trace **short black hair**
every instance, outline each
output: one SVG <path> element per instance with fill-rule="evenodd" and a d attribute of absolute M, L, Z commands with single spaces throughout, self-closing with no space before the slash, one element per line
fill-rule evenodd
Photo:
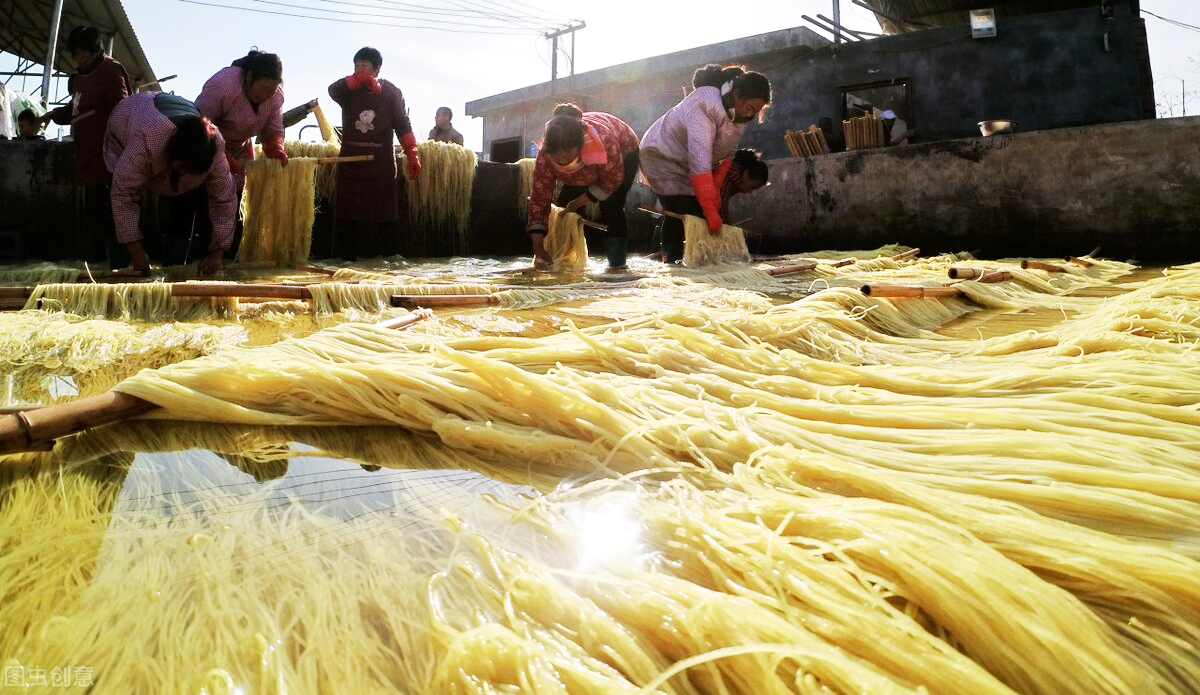
<path fill-rule="evenodd" d="M 29 121 L 37 121 L 38 117 L 36 113 L 31 109 L 27 108 L 20 112 L 17 118 L 18 122 Z"/>
<path fill-rule="evenodd" d="M 168 141 L 166 149 L 167 159 L 172 162 L 180 162 L 185 170 L 193 174 L 201 174 L 209 170 L 217 154 L 216 129 L 206 117 L 194 116 L 180 121 L 176 126 L 176 131 Z"/>
<path fill-rule="evenodd" d="M 247 55 L 234 61 L 231 65 L 242 69 L 252 82 L 261 79 L 282 80 L 282 62 L 277 54 L 261 52 L 256 49 L 251 49 Z"/>
<path fill-rule="evenodd" d="M 370 62 L 376 71 L 380 69 L 383 61 L 381 53 L 377 49 L 370 47 L 363 47 L 354 55 L 354 62 L 365 60 Z"/>
<path fill-rule="evenodd" d="M 436 110 L 435 115 L 441 115 L 444 113 L 448 118 L 452 119 L 453 113 L 450 108 L 445 106 L 441 106 Z"/>
<path fill-rule="evenodd" d="M 101 33 L 97 27 L 89 25 L 81 25 L 73 28 L 68 37 L 67 44 L 67 48 L 69 52 L 73 52 L 77 50 L 82 50 L 94 53 L 101 53 L 103 49 L 101 42 Z"/>

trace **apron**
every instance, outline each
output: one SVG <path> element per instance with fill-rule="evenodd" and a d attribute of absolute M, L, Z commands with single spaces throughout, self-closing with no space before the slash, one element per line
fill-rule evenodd
<path fill-rule="evenodd" d="M 336 217 L 340 219 L 368 222 L 391 222 L 399 219 L 397 169 L 395 149 L 393 140 L 398 118 L 404 115 L 392 113 L 393 97 L 388 92 L 398 89 L 390 83 L 381 81 L 382 93 L 378 95 L 365 89 L 353 90 L 347 107 L 343 107 L 343 137 L 340 156 L 373 155 L 373 161 L 338 164 L 336 196 Z"/>

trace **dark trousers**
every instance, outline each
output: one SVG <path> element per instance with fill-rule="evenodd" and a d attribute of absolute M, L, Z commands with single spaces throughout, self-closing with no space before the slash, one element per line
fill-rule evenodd
<path fill-rule="evenodd" d="M 398 226 L 396 221 L 380 222 L 373 222 L 349 220 L 338 218 L 335 223 L 335 231 L 333 249 L 335 255 L 346 260 L 392 255 L 396 252 L 396 239 Z"/>
<path fill-rule="evenodd" d="M 169 198 L 168 220 L 163 234 L 161 260 L 166 265 L 180 265 L 195 262 L 205 256 L 212 241 L 212 223 L 209 215 L 207 186 L 200 187 Z M 243 233 L 244 226 L 239 207 L 235 220 L 234 233 L 230 248 L 223 254 L 226 261 L 235 259 Z"/>
<path fill-rule="evenodd" d="M 684 225 L 683 220 L 669 216 L 664 216 L 662 223 L 662 248 L 665 254 L 665 262 L 672 263 L 683 259 L 684 237 Z M 659 195 L 658 199 L 661 207 L 664 211 L 680 214 L 687 214 L 704 218 L 704 212 L 697 198 L 692 195 Z"/>
<path fill-rule="evenodd" d="M 99 236 L 104 245 L 106 257 L 110 267 L 114 269 L 128 266 L 132 261 L 127 249 L 116 240 L 116 232 L 111 203 L 111 190 L 109 184 L 98 184 L 84 187 L 84 213 L 95 234 Z"/>
<path fill-rule="evenodd" d="M 605 237 L 628 237 L 628 226 L 624 208 L 628 193 L 637 175 L 639 164 L 639 152 L 635 150 L 625 156 L 623 163 L 623 178 L 619 187 L 606 200 L 598 202 L 602 223 L 608 227 Z M 561 207 L 587 192 L 587 186 L 568 186 L 564 185 L 555 201 Z"/>

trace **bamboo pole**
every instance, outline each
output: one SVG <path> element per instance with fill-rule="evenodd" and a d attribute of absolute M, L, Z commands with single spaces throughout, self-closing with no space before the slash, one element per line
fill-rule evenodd
<path fill-rule="evenodd" d="M 0 453 L 10 453 L 29 450 L 34 445 L 88 429 L 141 415 L 158 407 L 148 401 L 118 392 L 109 392 L 58 405 L 24 411 L 0 417 Z"/>
<path fill-rule="evenodd" d="M 978 278 L 977 281 L 983 283 L 991 283 L 1010 281 L 1012 278 L 1011 272 L 1004 270 L 995 270 L 985 273 Z"/>
<path fill-rule="evenodd" d="M 308 265 L 302 267 L 302 270 L 315 274 L 323 274 L 331 277 L 336 274 L 336 270 L 319 266 Z"/>
<path fill-rule="evenodd" d="M 891 260 L 898 261 L 903 261 L 913 259 L 920 254 L 920 248 L 914 248 L 907 251 L 891 256 Z"/>
<path fill-rule="evenodd" d="M 771 276 L 777 276 L 794 273 L 808 271 L 814 269 L 818 264 L 814 261 L 803 261 L 796 264 L 785 266 L 778 266 L 766 269 L 765 272 Z"/>
<path fill-rule="evenodd" d="M 277 299 L 311 299 L 311 294 L 306 287 L 295 285 L 271 284 L 236 284 L 196 282 L 194 283 L 174 283 L 170 286 L 172 296 L 181 297 L 261 297 Z"/>
<path fill-rule="evenodd" d="M 962 291 L 959 287 L 953 286 L 922 287 L 918 286 L 868 285 L 862 285 L 861 290 L 864 295 L 875 297 L 902 298 L 926 298 L 957 297 L 962 295 Z"/>
<path fill-rule="evenodd" d="M 966 267 L 952 267 L 948 269 L 948 278 L 964 280 L 978 278 L 986 272 L 982 269 Z"/>
<path fill-rule="evenodd" d="M 785 143 L 793 157 L 800 157 L 801 155 L 797 146 L 794 140 L 793 134 L 790 130 L 785 132 L 785 136 L 784 137 Z"/>
<path fill-rule="evenodd" d="M 685 219 L 686 215 L 655 208 L 650 208 L 642 206 L 638 206 L 638 209 L 645 212 L 656 215 L 672 217 L 681 220 Z"/>
<path fill-rule="evenodd" d="M 0 287 L 0 298 L 13 299 L 19 298 L 26 299 L 32 294 L 34 287 L 28 286 L 8 286 L 6 287 Z"/>
<path fill-rule="evenodd" d="M 1064 257 L 1064 261 L 1085 267 L 1091 267 L 1094 265 L 1092 262 L 1082 258 L 1071 256 Z"/>
<path fill-rule="evenodd" d="M 859 260 L 856 258 L 845 258 L 837 261 L 830 264 L 831 267 L 838 268 L 850 265 L 855 263 Z"/>
<path fill-rule="evenodd" d="M 398 307 L 446 307 L 450 306 L 459 307 L 486 306 L 497 302 L 491 294 L 456 295 L 391 295 L 391 305 Z"/>
<path fill-rule="evenodd" d="M 365 162 L 372 161 L 375 159 L 374 155 L 359 155 L 355 156 L 341 156 L 317 158 L 317 164 L 333 164 L 342 163 Z"/>
<path fill-rule="evenodd" d="M 1063 268 L 1057 265 L 1042 262 L 1034 260 L 1023 260 L 1021 263 L 1021 269 L 1033 269 L 1042 270 L 1048 272 L 1064 272 Z"/>
<path fill-rule="evenodd" d="M 156 404 L 121 392 L 111 391 L 105 393 L 56 405 L 30 408 L 12 414 L 0 416 L 0 454 L 39 450 L 44 450 L 48 443 L 61 437 L 81 432 L 99 426 L 137 417 L 158 408 Z M 400 329 L 434 315 L 431 311 L 421 310 L 376 324 L 381 328 Z"/>

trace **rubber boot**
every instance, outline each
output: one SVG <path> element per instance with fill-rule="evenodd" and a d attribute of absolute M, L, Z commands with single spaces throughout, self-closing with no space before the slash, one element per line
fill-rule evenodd
<path fill-rule="evenodd" d="M 606 237 L 605 242 L 609 270 L 624 270 L 626 267 L 626 262 L 628 243 L 628 237 Z"/>
<path fill-rule="evenodd" d="M 683 259 L 684 255 L 684 233 L 682 221 L 674 220 L 679 224 L 671 224 L 664 222 L 663 229 L 663 239 L 662 246 L 664 254 L 664 262 L 671 264 L 677 263 Z"/>
<path fill-rule="evenodd" d="M 131 256 L 129 251 L 124 244 L 122 244 L 115 239 L 106 237 L 104 241 L 106 258 L 110 269 L 114 270 L 116 269 L 129 267 L 131 263 Z"/>

